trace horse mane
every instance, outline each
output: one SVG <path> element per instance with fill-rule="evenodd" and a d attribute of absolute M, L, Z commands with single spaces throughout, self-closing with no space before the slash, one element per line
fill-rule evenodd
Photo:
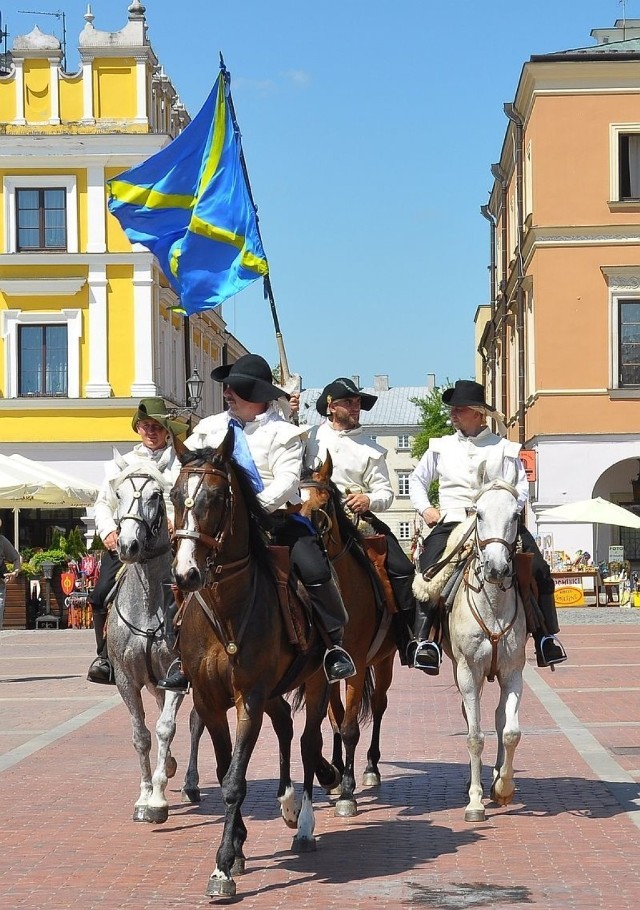
<path fill-rule="evenodd" d="M 182 460 L 183 465 L 192 464 L 199 467 L 209 464 L 216 468 L 230 468 L 237 482 L 241 495 L 249 514 L 249 538 L 250 552 L 264 570 L 272 574 L 273 570 L 268 548 L 269 544 L 267 533 L 273 526 L 273 520 L 270 514 L 260 502 L 251 482 L 249 475 L 232 456 L 228 461 L 214 447 L 207 447 L 205 448 L 186 452 Z"/>
<path fill-rule="evenodd" d="M 155 480 L 164 489 L 168 484 L 167 479 L 158 469 L 155 463 L 147 459 L 140 459 L 128 464 L 121 471 L 111 482 L 113 490 L 116 491 L 129 476 L 143 474 Z"/>

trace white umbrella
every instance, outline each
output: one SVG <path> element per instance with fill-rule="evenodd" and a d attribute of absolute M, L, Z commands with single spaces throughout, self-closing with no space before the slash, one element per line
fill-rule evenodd
<path fill-rule="evenodd" d="M 50 466 L 39 463 L 18 454 L 11 454 L 10 459 L 22 467 L 32 472 L 42 480 L 49 481 L 57 486 L 63 491 L 66 498 L 75 505 L 93 505 L 98 493 L 98 487 L 91 483 L 72 476 Z"/>
<path fill-rule="evenodd" d="M 550 520 L 571 523 L 582 523 L 603 524 L 640 529 L 640 517 L 630 511 L 600 497 L 578 501 L 547 509 L 537 513 L 537 520 Z"/>

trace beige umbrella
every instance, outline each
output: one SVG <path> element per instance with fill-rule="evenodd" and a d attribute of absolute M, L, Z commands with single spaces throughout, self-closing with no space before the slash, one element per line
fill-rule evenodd
<path fill-rule="evenodd" d="M 640 529 L 640 517 L 628 510 L 600 497 L 578 501 L 547 509 L 537 513 L 537 520 L 550 520 L 571 523 L 582 523 L 603 524 Z"/>

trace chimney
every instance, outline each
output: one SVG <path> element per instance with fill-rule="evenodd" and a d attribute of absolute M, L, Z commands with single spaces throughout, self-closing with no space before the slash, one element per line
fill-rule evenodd
<path fill-rule="evenodd" d="M 374 390 L 380 392 L 389 390 L 389 379 L 388 375 L 384 374 L 374 375 Z"/>
<path fill-rule="evenodd" d="M 436 378 L 435 373 L 427 373 L 427 390 L 431 393 L 435 388 L 435 382 Z"/>
<path fill-rule="evenodd" d="M 352 375 L 352 380 L 356 388 L 360 389 L 360 376 L 358 375 Z"/>

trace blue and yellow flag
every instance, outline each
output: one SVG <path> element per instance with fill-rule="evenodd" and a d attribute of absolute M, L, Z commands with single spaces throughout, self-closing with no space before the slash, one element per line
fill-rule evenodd
<path fill-rule="evenodd" d="M 180 298 L 182 308 L 189 314 L 215 307 L 257 279 L 268 275 L 268 266 L 258 228 L 256 211 L 247 185 L 241 154 L 240 140 L 234 125 L 229 95 L 227 71 L 223 67 L 209 97 L 193 121 L 165 148 L 141 164 L 109 181 L 109 209 L 118 220 L 130 241 L 141 243 L 155 255 L 166 277 Z"/>

